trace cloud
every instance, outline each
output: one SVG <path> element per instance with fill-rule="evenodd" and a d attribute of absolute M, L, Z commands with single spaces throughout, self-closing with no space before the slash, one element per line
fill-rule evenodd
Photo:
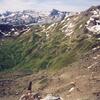
<path fill-rule="evenodd" d="M 73 10 L 75 11 L 79 10 L 83 10 L 93 5 L 98 5 L 100 2 L 100 0 L 0 0 L 0 12 L 3 11 L 9 10 L 13 11 L 18 10 L 33 9 L 40 10 L 49 10 L 55 8 L 55 9 L 66 10 L 70 10 L 68 11 Z"/>
<path fill-rule="evenodd" d="M 28 2 L 25 0 L 2 0 L 4 1 L 0 2 L 0 11 L 4 11 L 9 10 L 13 11 L 18 10 L 31 9 L 31 5 L 33 5 L 35 3 L 31 1 L 33 0 L 29 0 Z"/>

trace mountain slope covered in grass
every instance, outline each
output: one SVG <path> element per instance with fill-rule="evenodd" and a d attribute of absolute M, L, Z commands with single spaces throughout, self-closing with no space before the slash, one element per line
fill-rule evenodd
<path fill-rule="evenodd" d="M 43 97 L 50 93 L 50 94 L 59 95 L 65 100 L 100 100 L 100 6 L 96 6 L 96 7 L 93 6 L 87 10 L 77 14 L 66 17 L 61 21 L 50 23 L 48 24 L 36 25 L 26 28 L 27 31 L 25 31 L 22 33 L 16 36 L 6 36 L 0 37 L 0 100 L 18 100 L 21 95 L 26 92 L 28 84 L 31 80 L 33 82 L 32 87 L 32 91 L 35 92 L 39 92 L 42 96 Z"/>
<path fill-rule="evenodd" d="M 95 15 L 92 10 L 94 9 L 87 11 L 81 13 L 77 15 L 74 15 L 69 17 L 65 17 L 65 19 L 59 22 L 49 24 L 39 25 L 31 27 L 30 31 L 27 32 L 22 34 L 22 35 L 15 38 L 4 38 L 0 39 L 0 71 L 7 70 L 28 70 L 37 71 L 41 69 L 49 69 L 47 68 L 53 69 L 57 69 L 68 66 L 68 65 L 73 63 L 74 62 L 79 60 L 84 54 L 88 53 L 88 51 L 94 49 L 92 48 L 98 47 L 100 43 L 99 38 L 100 31 L 94 34 L 94 32 L 89 30 L 87 24 L 91 16 Z M 95 11 L 99 8 L 95 9 Z M 99 17 L 97 18 L 100 18 L 100 14 Z M 100 13 L 100 8 L 99 11 Z M 97 13 L 98 15 L 98 10 Z"/>

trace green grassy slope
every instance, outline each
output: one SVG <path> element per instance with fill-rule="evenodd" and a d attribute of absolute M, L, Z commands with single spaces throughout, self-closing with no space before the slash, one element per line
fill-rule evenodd
<path fill-rule="evenodd" d="M 94 37 L 89 38 L 87 35 L 87 33 L 84 34 L 84 19 L 80 21 L 77 21 L 82 18 L 80 16 L 75 23 L 76 26 L 73 29 L 75 33 L 70 36 L 65 37 L 65 33 L 64 33 L 59 29 L 67 23 L 66 19 L 65 22 L 61 24 L 58 23 L 54 30 L 51 28 L 48 33 L 49 34 L 49 38 L 47 38 L 46 33 L 47 32 L 42 32 L 43 28 L 42 30 L 41 26 L 36 26 L 32 27 L 31 31 L 25 34 L 23 34 L 15 39 L 5 39 L 3 42 L 1 39 L 0 44 L 0 71 L 2 71 L 12 69 L 13 71 L 18 70 L 28 70 L 37 71 L 43 69 L 51 68 L 52 69 L 57 69 L 68 66 L 70 64 L 78 60 L 79 60 L 80 57 L 90 50 L 95 43 L 98 42 L 96 38 Z M 82 28 L 79 28 L 80 23 L 81 24 L 83 25 Z M 49 25 L 44 25 L 46 29 L 47 29 Z M 73 18 L 72 16 L 72 22 L 73 20 L 74 16 Z M 88 19 L 87 17 L 86 20 Z"/>

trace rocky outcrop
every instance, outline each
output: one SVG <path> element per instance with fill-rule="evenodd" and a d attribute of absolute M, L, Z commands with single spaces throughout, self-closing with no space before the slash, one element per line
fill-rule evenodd
<path fill-rule="evenodd" d="M 53 96 L 52 94 L 48 94 L 44 99 L 39 99 L 42 100 L 64 100 L 59 96 Z"/>
<path fill-rule="evenodd" d="M 92 15 L 88 21 L 87 22 L 86 26 L 88 30 L 94 34 L 100 34 L 100 12 L 99 5 L 98 7 L 94 7 L 89 10 L 90 11 Z"/>

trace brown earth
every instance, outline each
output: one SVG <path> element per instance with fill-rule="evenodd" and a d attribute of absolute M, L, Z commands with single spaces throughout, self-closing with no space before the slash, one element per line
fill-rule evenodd
<path fill-rule="evenodd" d="M 0 73 L 1 78 L 0 83 L 0 100 L 18 100 L 19 97 L 26 91 L 29 81 L 32 81 L 33 83 L 33 89 L 32 87 L 33 92 L 40 92 L 41 95 L 44 96 L 50 93 L 54 94 L 55 95 L 59 95 L 65 100 L 100 100 L 100 50 L 96 50 L 98 51 L 94 51 L 89 54 L 86 54 L 82 59 L 81 57 L 79 62 L 76 62 L 69 66 L 60 70 L 55 72 L 47 70 L 41 71 L 40 72 L 25 76 L 24 74 L 20 72 L 12 73 Z M 4 79 L 5 77 L 5 81 Z"/>

